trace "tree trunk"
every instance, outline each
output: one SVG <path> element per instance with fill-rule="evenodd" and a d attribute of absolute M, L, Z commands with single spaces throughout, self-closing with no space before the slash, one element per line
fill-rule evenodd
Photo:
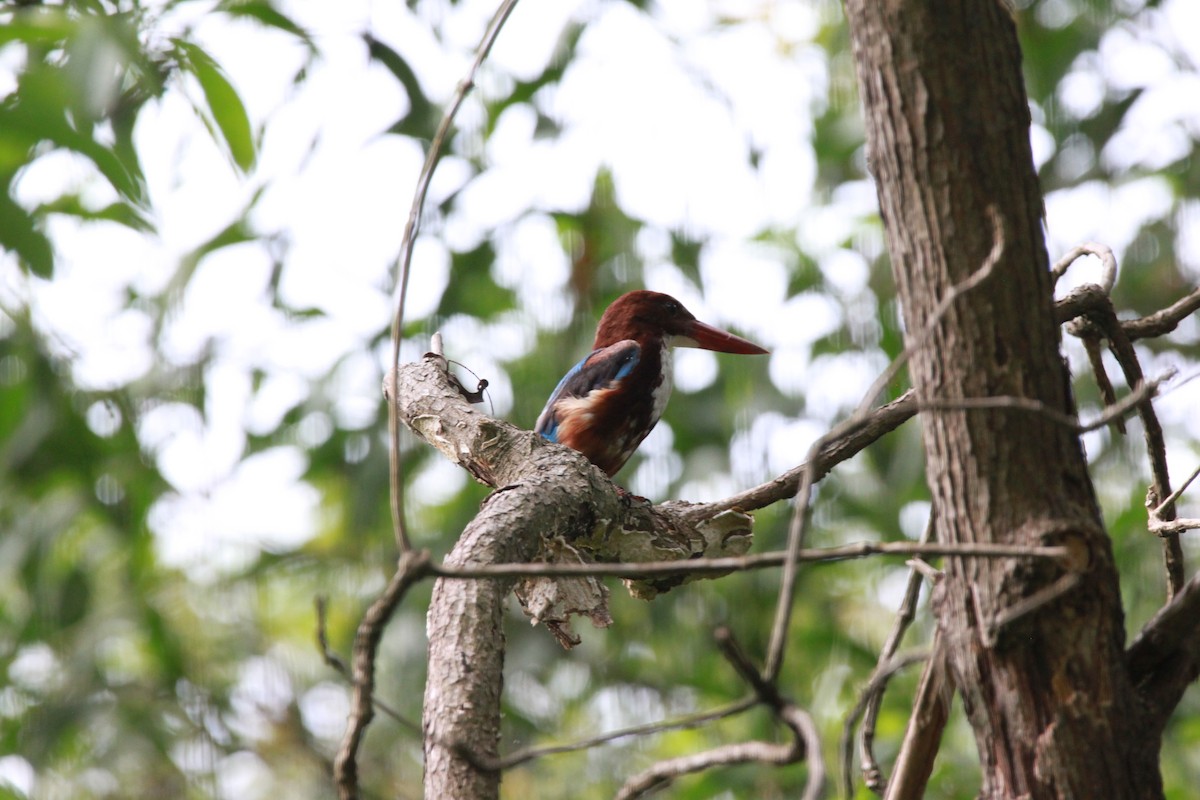
<path fill-rule="evenodd" d="M 920 415 L 940 541 L 1071 545 L 1080 553 L 1078 573 L 1065 573 L 1061 567 L 1023 560 L 950 559 L 936 606 L 950 668 L 977 740 L 985 798 L 1161 798 L 1158 732 L 1147 727 L 1124 664 L 1123 617 L 1113 559 L 1077 433 L 1049 416 L 1011 408 L 959 410 L 946 407 L 965 398 L 1022 397 L 1069 414 L 1075 413 L 1052 305 L 1052 288 L 1041 224 L 1042 202 L 1030 150 L 1030 119 L 1014 22 L 998 0 L 846 0 L 853 47 L 865 111 L 869 150 L 902 310 L 915 351 L 909 368 L 920 402 L 938 407 Z M 960 295 L 939 318 L 936 309 L 947 293 L 980 272 L 994 246 L 992 216 L 998 217 L 1003 249 L 988 278 Z"/>

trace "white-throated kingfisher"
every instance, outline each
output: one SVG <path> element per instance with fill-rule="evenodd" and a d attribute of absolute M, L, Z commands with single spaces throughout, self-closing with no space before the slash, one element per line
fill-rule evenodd
<path fill-rule="evenodd" d="M 672 387 L 671 347 L 692 347 L 733 354 L 766 354 L 767 350 L 747 340 L 698 320 L 678 301 L 669 295 L 640 289 L 620 296 L 607 308 L 600 320 L 592 352 L 562 377 L 536 422 L 535 431 L 549 440 L 576 449 L 611 477 L 617 473 L 660 419 Z"/>

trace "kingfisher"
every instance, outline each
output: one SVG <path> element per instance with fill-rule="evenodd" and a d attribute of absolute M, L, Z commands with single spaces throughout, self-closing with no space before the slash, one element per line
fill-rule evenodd
<path fill-rule="evenodd" d="M 597 329 L 593 351 L 565 374 L 549 398 L 536 423 L 535 431 L 545 438 L 579 451 L 611 477 L 617 473 L 660 419 L 672 388 L 672 347 L 692 347 L 734 354 L 764 354 L 769 351 L 743 338 L 700 321 L 676 299 L 663 293 L 640 290 L 621 295 L 603 313 Z"/>

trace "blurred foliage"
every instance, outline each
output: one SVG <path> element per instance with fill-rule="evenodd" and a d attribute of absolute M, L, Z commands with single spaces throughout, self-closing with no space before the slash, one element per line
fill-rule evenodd
<path fill-rule="evenodd" d="M 328 797 L 330 764 L 345 720 L 346 685 L 315 648 L 314 597 L 328 597 L 331 647 L 347 656 L 356 623 L 393 564 L 383 414 L 361 425 L 339 411 L 349 356 L 306 382 L 302 396 L 279 419 L 245 434 L 240 462 L 286 450 L 304 455 L 303 482 L 319 493 L 314 535 L 299 545 L 241 544 L 217 571 L 164 564 L 161 540 L 164 515 L 183 514 L 151 422 L 206 417 L 221 348 L 169 357 L 164 336 L 201 263 L 251 241 L 280 248 L 266 294 L 294 328 L 321 323 L 322 309 L 291 307 L 279 290 L 287 250 L 254 223 L 258 191 L 225 227 L 183 255 L 163 289 L 127 292 L 128 313 L 148 322 L 149 369 L 105 390 L 80 384 L 67 352 L 17 291 L 6 291 L 0 315 L 0 769 L 0 793 L 46 797 Z M 182 93 L 239 178 L 255 186 L 265 140 L 234 79 L 187 24 L 164 29 L 164 20 L 196 3 L 79 0 L 0 6 L 0 56 L 12 77 L 0 101 L 0 232 L 9 284 L 47 285 L 57 280 L 56 220 L 69 219 L 155 237 L 155 215 L 134 133 L 169 95 Z M 778 574 L 759 571 L 691 585 L 646 605 L 613 590 L 613 630 L 583 630 L 584 645 L 567 654 L 512 611 L 503 749 L 568 740 L 730 702 L 746 691 L 711 643 L 712 628 L 728 623 L 751 654 L 764 651 Z M 871 207 L 846 222 L 843 247 L 866 257 L 869 289 L 846 294 L 831 269 L 805 247 L 800 221 L 756 235 L 788 269 L 787 296 L 820 298 L 840 311 L 839 323 L 806 348 L 807 376 L 770 380 L 766 362 L 722 361 L 718 378 L 699 391 L 677 392 L 666 415 L 672 438 L 662 450 L 635 459 L 618 480 L 655 498 L 690 497 L 768 478 L 761 451 L 739 462 L 730 451 L 762 449 L 796 422 L 822 428 L 847 407 L 813 399 L 840 395 L 834 365 L 883 361 L 903 348 L 880 226 Z M 1131 36 L 1169 56 L 1174 74 L 1196 77 L 1198 65 L 1153 36 L 1155 3 L 1048 0 L 1017 12 L 1035 120 L 1051 142 L 1040 171 L 1047 194 L 1097 181 L 1113 190 L 1145 177 L 1161 178 L 1172 194 L 1167 209 L 1144 220 L 1124 255 L 1117 302 L 1123 313 L 1146 313 L 1171 303 L 1196 279 L 1179 265 L 1177 249 L 1200 190 L 1194 128 L 1167 164 L 1117 154 L 1138 99 L 1155 86 L 1105 86 L 1100 51 L 1108 36 Z M 516 385 L 510 419 L 530 426 L 563 369 L 588 349 L 596 316 L 618 294 L 642 283 L 650 264 L 637 242 L 652 226 L 621 206 L 612 174 L 601 168 L 586 206 L 548 210 L 570 271 L 562 289 L 574 310 L 569 323 L 532 326 L 533 344 L 519 356 L 491 360 L 487 377 Z M 875 663 L 906 573 L 897 563 L 870 561 L 803 569 L 783 686 L 819 720 L 832 772 L 842 720 Z M 818 488 L 812 545 L 918 535 L 926 495 L 918 435 L 910 425 L 841 467 Z M 756 712 L 715 724 L 537 761 L 505 776 L 506 797 L 597 798 L 610 797 L 622 778 L 660 759 L 743 738 L 781 736 L 769 717 Z M 1145 534 L 1143 449 L 1136 425 L 1127 439 L 1099 431 L 1087 443 L 1118 559 L 1131 634 L 1153 613 L 1163 596 L 1159 549 Z M 811 41 L 823 61 L 828 84 L 809 107 L 816 198 L 832 202 L 868 179 L 848 39 L 837 3 L 824 2 Z M 490 237 L 450 250 L 448 282 L 431 317 L 409 321 L 414 338 L 439 327 L 475 332 L 484 353 L 497 326 L 528 314 L 521 291 L 496 267 L 498 243 L 517 222 L 506 222 Z M 543 100 L 569 70 L 587 19 L 567 23 L 551 62 L 535 77 L 498 75 L 449 152 L 475 182 L 489 170 L 488 141 L 509 109 L 533 106 L 538 138 L 554 138 L 562 128 Z M 486 494 L 410 441 L 406 443 L 413 534 L 418 543 L 444 553 Z M 410 721 L 420 718 L 427 585 L 409 597 L 384 638 L 378 695 Z M 369 732 L 360 770 L 369 796 L 420 797 L 421 743 L 403 726 L 380 714 Z M 364 58 L 383 65 L 409 103 L 381 133 L 426 144 L 438 120 L 437 96 L 408 54 L 386 43 L 387 31 L 363 30 Z M 672 797 L 795 797 L 807 774 L 801 767 L 724 769 L 678 782 Z M 1200 781 L 1200 697 L 1192 690 L 1166 732 L 1162 768 L 1170 797 L 1188 797 Z M 280 3 L 225 0 L 203 10 L 284 37 L 304 53 L 297 86 L 323 57 L 320 43 Z M 28 203 L 17 189 L 32 166 L 61 151 L 83 158 L 105 191 L 77 190 Z M 971 732 L 956 709 L 933 780 L 938 797 L 969 797 L 979 780 Z M 885 765 L 899 746 L 916 672 L 897 677 L 881 711 L 877 742 Z M 683 280 L 700 290 L 709 240 L 695 231 L 669 230 L 667 249 Z M 1199 357 L 1195 324 L 1142 350 L 1186 367 Z M 757 514 L 759 551 L 782 545 L 788 509 L 771 507 Z M 411 3 L 411 18 L 441 42 L 451 5 Z M 1194 464 L 1200 451 L 1183 422 L 1166 420 L 1173 458 Z M 1069 345 L 1084 409 L 1099 405 L 1077 348 Z M 1101 85 L 1093 107 L 1082 111 L 1064 87 L 1075 81 Z M 430 215 L 426 232 L 435 235 L 460 202 L 454 191 Z M 927 642 L 931 620 L 923 610 L 908 642 Z M 389 321 L 381 319 L 369 345 L 376 354 L 386 347 Z M 720 30 L 763 24 L 750 16 L 711 21 Z M 265 393 L 273 377 L 258 370 L 250 389 Z M 778 420 L 755 440 L 755 422 Z"/>

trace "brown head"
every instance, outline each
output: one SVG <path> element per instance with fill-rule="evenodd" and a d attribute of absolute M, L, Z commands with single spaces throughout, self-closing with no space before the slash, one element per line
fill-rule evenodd
<path fill-rule="evenodd" d="M 637 290 L 625 294 L 615 300 L 605 311 L 598 326 L 594 348 L 605 347 L 623 340 L 633 340 L 644 343 L 660 341 L 672 346 L 691 347 L 736 354 L 766 354 L 767 350 L 747 340 L 698 320 L 677 299 L 665 294 L 644 290 Z"/>

